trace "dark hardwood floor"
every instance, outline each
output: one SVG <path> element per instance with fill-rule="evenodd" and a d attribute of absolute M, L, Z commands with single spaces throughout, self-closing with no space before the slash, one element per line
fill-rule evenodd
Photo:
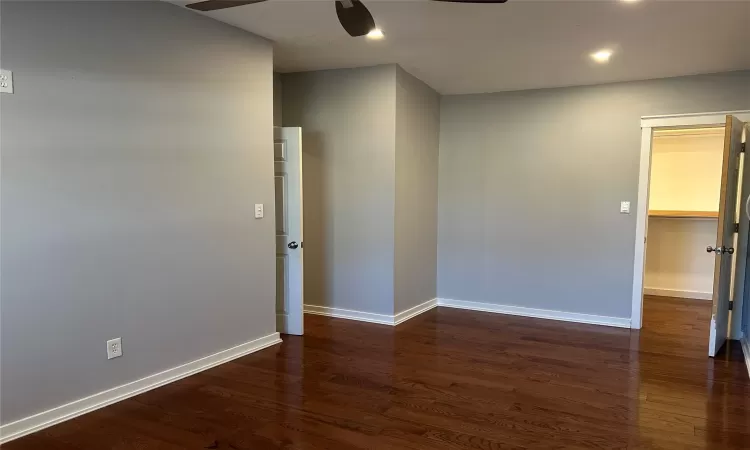
<path fill-rule="evenodd" d="M 285 337 L 283 345 L 270 348 L 2 446 L 8 450 L 43 449 L 378 449 L 629 448 L 750 448 L 750 380 L 738 345 L 730 345 L 716 360 L 706 357 L 710 302 L 647 297 L 642 332 L 443 308 L 435 309 L 394 328 L 320 316 L 307 316 L 305 337 Z"/>

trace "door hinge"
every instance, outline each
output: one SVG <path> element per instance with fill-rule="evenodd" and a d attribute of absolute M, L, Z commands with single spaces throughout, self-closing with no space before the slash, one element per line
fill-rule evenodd
<path fill-rule="evenodd" d="M 743 152 L 747 151 L 746 150 L 746 143 L 743 142 L 741 145 L 740 151 Z"/>
<path fill-rule="evenodd" d="M 740 224 L 739 223 L 735 223 L 734 226 L 734 232 L 737 233 L 739 232 L 739 228 Z"/>
<path fill-rule="evenodd" d="M 728 308 L 730 311 L 733 310 L 734 302 L 733 300 L 729 302 L 729 308 Z"/>

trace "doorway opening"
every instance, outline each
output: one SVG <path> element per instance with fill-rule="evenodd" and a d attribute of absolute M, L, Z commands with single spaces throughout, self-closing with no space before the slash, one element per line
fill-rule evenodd
<path fill-rule="evenodd" d="M 706 333 L 709 356 L 715 357 L 727 339 L 742 338 L 742 313 L 732 317 L 731 310 L 742 311 L 750 220 L 746 203 L 750 202 L 750 164 L 744 164 L 744 143 L 750 111 L 643 117 L 634 266 L 633 301 L 631 328 L 653 327 L 665 332 L 672 331 L 691 333 Z M 644 318 L 644 310 L 653 316 Z"/>
<path fill-rule="evenodd" d="M 707 253 L 706 246 L 714 246 L 717 234 L 722 175 L 725 126 L 710 127 L 671 128 L 654 130 L 652 135 L 643 298 L 643 327 L 646 331 L 667 334 L 672 338 L 684 342 L 694 342 L 709 335 L 716 258 L 714 252 Z M 731 248 L 737 248 L 733 241 Z"/>

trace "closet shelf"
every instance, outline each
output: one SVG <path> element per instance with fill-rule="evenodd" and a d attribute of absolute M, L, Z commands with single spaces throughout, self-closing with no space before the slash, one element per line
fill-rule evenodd
<path fill-rule="evenodd" d="M 649 210 L 648 215 L 651 217 L 680 218 L 718 218 L 718 211 L 694 211 L 672 210 Z"/>

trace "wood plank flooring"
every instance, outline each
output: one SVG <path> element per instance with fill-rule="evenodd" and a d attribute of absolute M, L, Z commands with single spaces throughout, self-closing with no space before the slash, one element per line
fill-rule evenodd
<path fill-rule="evenodd" d="M 590 448 L 647 449 L 750 448 L 750 380 L 738 345 L 731 344 L 716 360 L 706 357 L 710 302 L 647 297 L 642 332 L 443 308 L 433 310 L 396 327 L 307 315 L 305 337 L 284 337 L 284 343 L 4 445 L 6 450 L 139 449 L 421 449 Z"/>

